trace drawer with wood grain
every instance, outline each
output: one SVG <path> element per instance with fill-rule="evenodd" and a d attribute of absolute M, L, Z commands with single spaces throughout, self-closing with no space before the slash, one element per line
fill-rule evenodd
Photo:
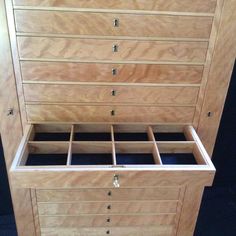
<path fill-rule="evenodd" d="M 155 15 L 133 14 L 122 14 L 100 13 L 76 12 L 54 11 L 20 10 L 15 10 L 16 31 L 23 33 L 33 33 L 56 34 L 84 35 L 105 36 L 120 36 L 143 37 L 156 37 L 179 38 L 197 38 L 208 39 L 210 35 L 212 26 L 213 17 L 186 16 L 172 15 Z"/>
<path fill-rule="evenodd" d="M 38 209 L 39 215 L 70 215 L 93 214 L 139 214 L 150 213 L 154 214 L 171 213 L 177 213 L 178 201 L 174 200 L 167 201 L 169 200 L 135 201 L 122 201 L 92 202 L 74 202 L 72 198 L 71 201 L 67 202 L 57 201 L 59 202 L 42 202 L 38 201 Z"/>
<path fill-rule="evenodd" d="M 133 201 L 156 200 L 178 200 L 180 193 L 180 188 L 176 187 L 161 187 L 157 188 L 136 188 L 128 189 L 130 188 L 125 189 L 121 188 L 122 189 L 84 189 L 62 190 L 36 190 L 37 202 L 67 202 L 74 201 L 72 202 L 89 201 Z M 126 178 L 125 176 L 122 178 Z"/>
<path fill-rule="evenodd" d="M 115 62 L 124 61 L 135 61 L 144 63 L 146 61 L 154 63 L 166 61 L 167 62 L 190 63 L 204 64 L 208 47 L 208 42 L 177 41 L 169 41 L 125 40 L 86 39 L 49 37 L 24 37 L 22 36 L 17 38 L 18 40 L 19 54 L 21 60 L 35 60 L 58 61 L 80 61 L 84 62 L 93 61 L 117 61 Z"/>
<path fill-rule="evenodd" d="M 216 4 L 216 0 L 194 0 L 196 1 L 188 0 L 183 0 L 179 1 L 173 0 L 150 0 L 146 1 L 140 0 L 118 0 L 114 1 L 100 0 L 75 0 L 77 1 L 71 0 L 59 0 L 61 1 L 53 0 L 36 0 L 32 1 L 28 0 L 13 0 L 13 4 L 16 6 L 42 7 L 47 9 L 48 7 L 52 8 L 52 7 L 64 9 L 65 8 L 75 8 L 74 10 L 81 8 L 87 8 L 97 10 L 97 9 L 130 10 L 134 10 L 157 11 L 165 11 L 196 12 L 206 12 L 213 13 L 215 9 Z"/>
<path fill-rule="evenodd" d="M 107 227 L 96 227 L 84 228 L 86 227 L 81 228 L 73 227 L 75 228 L 57 227 L 41 228 L 41 235 L 44 236 L 66 236 L 70 235 L 83 236 L 102 236 L 106 235 L 123 236 L 129 236 L 133 235 L 140 236 L 172 236 L 174 232 L 174 227 L 170 225 L 159 225 L 159 226 L 137 227 L 111 227 L 113 228 Z"/>
<path fill-rule="evenodd" d="M 22 61 L 21 66 L 22 78 L 24 82 L 32 81 L 37 82 L 87 82 L 85 83 L 93 82 L 104 83 L 102 82 L 117 83 L 137 83 L 170 84 L 200 84 L 201 82 L 203 71 L 203 66 L 179 65 L 164 65 L 142 64 L 126 64 L 82 63 L 45 62 Z"/>
<path fill-rule="evenodd" d="M 162 214 L 156 215 L 149 214 L 145 215 L 92 215 L 70 216 L 40 216 L 39 219 L 41 228 L 54 227 L 69 227 L 67 228 L 74 227 L 125 227 L 132 226 L 130 227 L 141 226 L 146 226 L 169 225 L 174 225 L 176 216 L 175 214 Z"/>
<path fill-rule="evenodd" d="M 24 84 L 23 87 L 25 99 L 26 102 L 46 102 L 57 103 L 61 102 L 68 103 L 94 103 L 92 102 L 101 103 L 106 103 L 149 104 L 153 104 L 157 105 L 159 104 L 182 105 L 195 105 L 197 100 L 199 91 L 199 87 L 181 86 L 134 86 L 110 86 L 82 85 L 70 84 L 66 85 L 38 84 Z M 61 96 L 64 92 L 66 96 Z"/>
<path fill-rule="evenodd" d="M 60 104 L 27 104 L 26 109 L 28 121 L 33 122 L 41 122 L 45 121 L 58 122 L 77 122 L 78 120 L 81 122 L 96 122 L 98 118 L 102 122 L 136 122 L 165 123 L 192 123 L 194 115 L 195 110 L 195 106 L 135 106 L 101 105 Z"/>

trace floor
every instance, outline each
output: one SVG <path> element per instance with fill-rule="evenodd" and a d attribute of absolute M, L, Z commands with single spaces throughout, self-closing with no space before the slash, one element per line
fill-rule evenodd
<path fill-rule="evenodd" d="M 229 91 L 227 98 L 221 123 L 213 156 L 213 161 L 217 170 L 216 176 L 213 187 L 205 189 L 204 195 L 194 236 L 236 236 L 236 147 L 235 149 L 236 141 L 236 65 L 235 68 Z M 9 191 L 8 182 L 6 176 L 6 171 L 1 148 L 0 149 L 0 228 L 0 236 L 17 236 Z"/>

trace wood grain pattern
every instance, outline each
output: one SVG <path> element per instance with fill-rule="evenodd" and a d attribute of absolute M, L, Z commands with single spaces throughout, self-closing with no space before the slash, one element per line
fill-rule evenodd
<path fill-rule="evenodd" d="M 87 60 L 109 60 L 113 61 L 118 60 L 130 61 L 134 60 L 141 61 L 155 61 L 190 62 L 203 63 L 205 60 L 208 43 L 206 42 L 184 42 L 162 41 L 144 41 L 122 40 L 79 39 L 69 38 L 58 38 L 36 37 L 18 37 L 18 41 L 20 57 L 22 59 L 30 58 L 37 59 L 66 59 L 86 61 Z M 117 45 L 118 49 L 118 52 L 113 52 L 113 45 Z"/>
<path fill-rule="evenodd" d="M 67 190 L 63 189 L 59 190 L 37 190 L 36 195 L 37 193 L 37 202 L 69 202 L 74 201 L 72 202 L 89 201 L 122 201 L 153 200 L 178 200 L 180 188 L 176 187 L 172 187 L 166 188 L 160 187 L 158 188 L 151 188 L 143 189 L 145 188 L 122 189 L 95 189 L 97 190 L 91 189 L 79 189 Z M 111 191 L 111 195 L 107 194 Z"/>
<path fill-rule="evenodd" d="M 165 104 L 188 105 L 195 105 L 199 91 L 199 87 L 186 87 L 182 86 L 174 87 L 164 87 L 132 86 L 98 86 L 76 85 L 62 85 L 40 84 L 24 84 L 23 89 L 26 102 L 51 102 L 59 103 L 57 102 L 72 103 L 93 103 L 91 102 L 102 103 L 106 102 L 109 103 L 121 103 L 156 104 Z M 65 92 L 65 96 L 61 95 Z"/>
<path fill-rule="evenodd" d="M 134 216 L 130 215 L 109 215 L 105 216 L 103 215 L 95 216 L 91 215 L 77 216 L 40 216 L 40 223 L 41 227 L 45 228 L 50 227 L 78 227 L 76 228 L 83 227 L 122 227 L 145 226 L 168 225 L 173 225 L 175 218 L 175 214 L 163 215 L 138 215 Z M 110 220 L 110 222 L 107 222 L 108 217 Z"/>
<path fill-rule="evenodd" d="M 72 105 L 26 105 L 26 108 L 28 116 L 28 120 L 31 122 L 45 122 L 43 121 L 52 122 L 95 122 L 99 120 L 99 122 L 125 122 L 164 123 L 191 123 L 193 119 L 195 108 L 193 107 L 164 107 L 124 106 L 96 106 L 90 105 L 86 106 Z M 115 115 L 111 117 L 111 112 L 113 110 L 115 111 Z"/>
<path fill-rule="evenodd" d="M 38 207 L 39 215 L 69 215 L 92 214 L 127 214 L 134 213 L 138 214 L 142 213 L 176 213 L 178 201 L 154 201 L 148 201 L 134 202 L 136 201 L 128 202 L 109 202 L 111 201 L 103 202 L 95 202 L 65 203 L 38 203 Z"/>
<path fill-rule="evenodd" d="M 111 36 L 121 36 L 144 37 L 155 37 L 200 38 L 208 39 L 210 35 L 212 24 L 212 17 L 177 16 L 155 15 L 121 14 L 99 13 L 94 13 L 47 11 L 15 10 L 16 32 L 33 33 L 70 34 L 73 35 L 88 35 Z M 119 19 L 119 27 L 114 27 L 114 19 Z"/>
<path fill-rule="evenodd" d="M 129 83 L 160 83 L 183 84 L 200 84 L 203 70 L 203 66 L 168 65 L 158 65 L 136 64 L 107 64 L 85 63 L 62 63 L 50 62 L 52 63 L 44 62 L 33 62 L 21 61 L 21 68 L 23 81 L 33 81 L 37 82 L 41 81 L 56 82 L 90 82 Z M 116 71 L 116 75 L 111 74 L 114 68 Z"/>
<path fill-rule="evenodd" d="M 70 0 L 59 0 L 61 1 L 55 0 L 13 0 L 14 5 L 28 6 L 51 7 L 88 8 L 97 9 L 95 8 L 110 9 L 120 9 L 141 10 L 170 11 L 193 12 L 209 12 L 213 13 L 216 5 L 216 0 L 194 0 L 196 1 L 188 0 L 167 0 L 169 1 L 163 0 L 151 0 L 147 1 L 139 0 L 118 0 L 114 1 L 100 0 L 76 0 L 78 1 Z"/>

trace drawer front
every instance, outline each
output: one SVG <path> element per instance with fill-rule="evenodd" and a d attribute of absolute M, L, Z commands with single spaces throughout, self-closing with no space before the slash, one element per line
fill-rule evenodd
<path fill-rule="evenodd" d="M 66 236 L 70 235 L 83 236 L 102 236 L 106 235 L 125 236 L 129 236 L 133 235 L 140 236 L 172 236 L 173 234 L 174 227 L 172 226 L 166 225 L 162 225 L 160 226 L 138 227 L 114 227 L 110 228 L 106 227 L 90 228 L 58 228 L 41 228 L 41 235 L 44 236 Z"/>
<path fill-rule="evenodd" d="M 70 215 L 93 214 L 139 214 L 150 213 L 155 214 L 168 213 L 176 213 L 177 209 L 178 201 L 170 200 L 172 201 L 168 201 L 133 201 L 127 202 L 129 201 L 117 202 L 113 201 L 105 202 L 79 202 L 77 203 L 73 202 L 61 203 L 63 202 L 58 203 L 38 202 L 38 209 L 39 215 Z"/>
<path fill-rule="evenodd" d="M 203 66 L 168 65 L 128 64 L 107 64 L 85 63 L 78 63 L 34 62 L 22 61 L 21 66 L 22 76 L 24 81 L 46 81 L 53 82 L 51 81 L 82 82 L 102 82 L 123 83 L 121 82 L 130 83 L 161 83 L 184 84 L 200 84 L 203 71 Z"/>
<path fill-rule="evenodd" d="M 168 37 L 191 38 L 209 38 L 212 25 L 212 17 L 175 16 L 159 15 L 118 14 L 102 13 L 65 12 L 55 11 L 41 11 L 15 10 L 16 28 L 17 32 L 31 33 L 29 32 L 38 33 L 50 33 L 61 34 L 84 35 L 115 36 L 149 37 Z"/>
<path fill-rule="evenodd" d="M 198 97 L 199 87 L 186 87 L 182 86 L 172 87 L 160 87 L 152 86 L 154 87 L 144 86 L 104 86 L 70 85 L 61 85 L 39 84 L 24 84 L 23 89 L 24 87 L 25 102 L 65 102 L 70 103 L 74 102 L 83 103 L 90 103 L 94 102 L 103 103 L 125 103 L 148 104 L 160 104 L 189 105 L 195 105 Z M 66 96 L 61 96 L 64 92 Z"/>
<path fill-rule="evenodd" d="M 18 37 L 19 50 L 20 58 L 25 60 L 31 58 L 31 59 L 62 60 L 86 61 L 90 60 L 94 61 L 98 60 L 113 61 L 118 61 L 122 60 L 131 61 L 171 61 L 204 63 L 208 46 L 208 42 L 188 42 L 166 41 L 144 41 L 122 40 L 109 40 L 87 39 L 63 38 L 32 37 L 31 37 Z"/>
<path fill-rule="evenodd" d="M 53 227 L 121 227 L 146 226 L 169 225 L 175 225 L 175 214 L 163 214 L 161 215 L 105 215 L 94 215 L 72 216 L 39 216 L 40 223 L 41 228 Z"/>
<path fill-rule="evenodd" d="M 193 12 L 209 12 L 213 13 L 215 9 L 216 4 L 216 0 L 194 0 L 196 1 L 188 0 L 183 0 L 179 1 L 175 0 L 150 0 L 146 1 L 140 0 L 117 0 L 113 1 L 101 0 L 59 0 L 61 1 L 53 0 L 43 0 L 45 1 L 39 0 L 13 0 L 14 5 L 48 7 L 57 7 L 80 8 L 87 8 L 98 9 L 96 8 L 105 9 L 137 10 L 162 11 L 179 11 L 184 12 L 188 11 Z"/>
<path fill-rule="evenodd" d="M 98 121 L 103 122 L 139 122 L 150 123 L 154 122 L 179 123 L 192 123 L 195 111 L 195 107 L 183 106 L 179 107 L 171 106 L 156 107 L 140 106 L 100 106 L 90 105 L 86 106 L 76 105 L 46 105 L 27 104 L 26 107 L 28 121 L 35 122 L 51 121 L 58 122 L 94 122 Z"/>
<path fill-rule="evenodd" d="M 180 188 L 176 187 L 166 188 L 159 188 L 147 188 L 143 189 L 143 188 L 137 189 L 139 188 L 129 189 L 88 189 L 66 190 L 37 190 L 36 193 L 38 202 L 54 202 L 89 201 L 125 201 L 130 200 L 128 201 L 147 200 L 179 200 Z"/>

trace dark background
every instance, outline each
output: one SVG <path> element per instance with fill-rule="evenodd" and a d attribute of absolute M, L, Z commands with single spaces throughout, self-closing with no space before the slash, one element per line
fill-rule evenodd
<path fill-rule="evenodd" d="M 235 66 L 224 110 L 213 156 L 213 161 L 217 170 L 213 187 L 207 188 L 205 190 L 196 229 L 194 236 L 236 236 L 236 103 L 236 66 Z M 0 144 L 0 236 L 17 236 L 16 232 L 12 207 L 5 165 L 2 151 L 1 142 Z"/>

